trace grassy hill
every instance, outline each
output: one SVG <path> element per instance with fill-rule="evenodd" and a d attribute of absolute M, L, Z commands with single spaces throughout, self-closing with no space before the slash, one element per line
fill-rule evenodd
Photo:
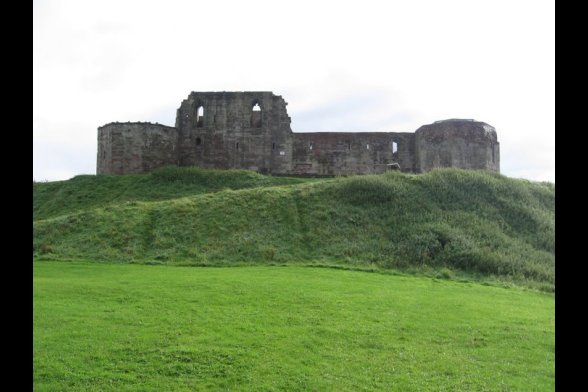
<path fill-rule="evenodd" d="M 393 173 L 378 175 L 318 180 L 264 176 L 247 171 L 219 171 L 170 167 L 145 175 L 121 176 L 80 176 L 68 181 L 33 184 L 33 256 L 38 258 L 205 265 L 264 264 L 303 263 L 374 269 L 417 269 L 421 271 L 435 270 L 447 276 L 457 272 L 496 277 L 553 288 L 555 273 L 554 237 L 555 225 L 555 188 L 553 184 L 513 179 L 491 172 L 444 169 L 420 175 Z"/>
<path fill-rule="evenodd" d="M 105 176 L 80 175 L 66 181 L 33 183 L 33 221 L 61 215 L 73 212 L 129 201 L 157 201 L 229 189 L 240 189 L 266 186 L 296 184 L 313 180 L 310 179 L 264 176 L 251 171 L 239 170 L 204 170 L 196 168 L 178 168 L 172 166 L 158 169 L 152 173 L 144 175 Z"/>

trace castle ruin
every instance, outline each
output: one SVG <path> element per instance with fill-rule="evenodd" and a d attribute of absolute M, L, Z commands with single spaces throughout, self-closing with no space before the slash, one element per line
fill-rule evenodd
<path fill-rule="evenodd" d="M 192 92 L 177 111 L 175 127 L 149 123 L 110 123 L 98 128 L 97 174 L 123 174 L 148 172 L 164 165 L 191 166 L 219 169 L 246 169 L 268 174 L 322 176 L 380 173 L 390 170 L 419 173 L 440 167 L 493 170 L 499 172 L 499 145 L 495 128 L 483 122 L 457 119 L 445 120 L 422 126 L 414 132 L 292 132 L 285 99 L 270 92 Z"/>

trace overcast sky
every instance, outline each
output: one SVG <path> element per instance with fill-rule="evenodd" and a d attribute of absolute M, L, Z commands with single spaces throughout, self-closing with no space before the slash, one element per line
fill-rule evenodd
<path fill-rule="evenodd" d="M 500 0 L 302 1 L 227 1 L 33 0 L 33 180 L 63 180 L 78 174 L 95 174 L 97 127 L 112 121 L 152 121 L 174 126 L 176 109 L 191 91 L 271 91 L 287 100 L 293 131 L 414 131 L 421 125 L 448 118 L 472 118 L 495 126 L 501 146 L 501 172 L 507 176 L 555 182 L 555 63 L 554 0 Z"/>

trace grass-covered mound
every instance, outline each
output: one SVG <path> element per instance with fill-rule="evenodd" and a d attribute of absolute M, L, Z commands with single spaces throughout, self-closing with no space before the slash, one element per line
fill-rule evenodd
<path fill-rule="evenodd" d="M 86 176 L 59 183 L 34 184 L 33 256 L 47 258 L 199 264 L 278 263 L 309 263 L 385 269 L 412 268 L 458 271 L 553 284 L 555 271 L 554 239 L 555 223 L 555 188 L 553 184 L 514 179 L 490 172 L 447 169 L 416 175 L 396 173 L 310 181 L 306 180 L 263 176 L 249 172 L 167 168 L 149 175 L 112 177 Z"/>
<path fill-rule="evenodd" d="M 80 175 L 66 181 L 48 182 L 33 182 L 33 220 L 44 219 L 82 210 L 130 201 L 152 201 L 163 200 L 229 189 L 237 189 L 301 183 L 311 180 L 309 179 L 265 176 L 252 171 L 238 170 L 205 170 L 197 168 L 180 168 L 168 166 L 147 174 L 116 176 L 96 175 Z"/>

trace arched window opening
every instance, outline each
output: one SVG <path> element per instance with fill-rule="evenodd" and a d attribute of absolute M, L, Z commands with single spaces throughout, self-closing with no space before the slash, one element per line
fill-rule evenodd
<path fill-rule="evenodd" d="M 236 145 L 236 150 L 239 150 L 239 142 L 237 142 Z"/>
<path fill-rule="evenodd" d="M 309 147 L 310 150 L 313 150 L 313 144 L 314 143 L 310 142 Z"/>
<path fill-rule="evenodd" d="M 370 145 L 368 144 L 366 145 L 366 149 L 370 150 L 368 149 L 370 149 Z"/>
<path fill-rule="evenodd" d="M 199 127 L 203 127 L 204 119 L 204 108 L 202 105 L 197 108 L 196 121 L 196 126 Z"/>
<path fill-rule="evenodd" d="M 397 143 L 393 141 L 392 144 L 392 152 L 395 153 L 398 151 L 398 145 Z"/>
<path fill-rule="evenodd" d="M 199 146 L 200 146 L 202 142 L 200 137 L 197 137 L 196 140 L 196 145 Z"/>
<path fill-rule="evenodd" d="M 272 150 L 275 150 L 275 143 L 272 143 Z"/>
<path fill-rule="evenodd" d="M 260 128 L 262 125 L 262 113 L 261 108 L 258 102 L 255 102 L 252 107 L 251 116 L 251 127 L 254 128 Z"/>

